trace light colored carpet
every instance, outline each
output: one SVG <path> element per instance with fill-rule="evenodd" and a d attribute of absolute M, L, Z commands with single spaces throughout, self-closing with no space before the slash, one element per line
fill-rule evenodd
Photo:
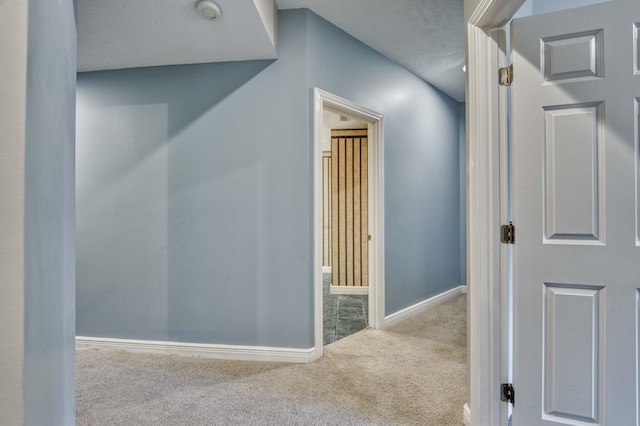
<path fill-rule="evenodd" d="M 311 364 L 292 364 L 217 360 L 166 355 L 135 354 L 111 350 L 82 349 L 77 351 L 77 425 L 461 425 L 467 378 L 466 355 L 466 297 L 461 295 L 384 331 L 367 329 L 325 347 L 324 357 Z"/>

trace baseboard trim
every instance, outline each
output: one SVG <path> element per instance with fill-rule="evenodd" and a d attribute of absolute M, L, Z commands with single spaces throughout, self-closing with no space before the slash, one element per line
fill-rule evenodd
<path fill-rule="evenodd" d="M 322 268 L 322 272 L 325 273 L 332 273 L 332 267 L 330 266 L 323 266 Z"/>
<path fill-rule="evenodd" d="M 171 354 L 185 356 L 194 356 L 219 359 L 232 360 L 261 361 L 299 363 L 309 363 L 317 358 L 315 348 L 305 349 L 252 346 L 222 345 L 216 344 L 200 344 L 176 342 L 119 339 L 115 338 L 100 338 L 76 336 L 76 348 L 90 348 L 124 350 L 129 352 L 144 353 Z"/>
<path fill-rule="evenodd" d="M 369 286 L 336 286 L 330 285 L 330 294 L 354 295 L 369 295 Z"/>
<path fill-rule="evenodd" d="M 466 286 L 462 285 L 446 291 L 416 304 L 403 309 L 385 317 L 384 328 L 386 328 L 411 317 L 439 304 L 458 295 L 466 292 Z"/>
<path fill-rule="evenodd" d="M 463 411 L 463 422 L 465 426 L 470 426 L 471 424 L 471 414 L 470 409 L 468 403 L 465 403 Z"/>

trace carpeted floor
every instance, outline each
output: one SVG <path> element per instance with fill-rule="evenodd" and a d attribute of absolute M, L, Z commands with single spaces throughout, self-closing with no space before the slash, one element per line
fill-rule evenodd
<path fill-rule="evenodd" d="M 384 331 L 367 329 L 326 346 L 324 356 L 312 364 L 291 364 L 216 360 L 165 355 L 136 354 L 107 350 L 83 349 L 77 351 L 77 425 L 461 425 L 467 380 L 466 353 L 466 297 L 461 295 Z"/>

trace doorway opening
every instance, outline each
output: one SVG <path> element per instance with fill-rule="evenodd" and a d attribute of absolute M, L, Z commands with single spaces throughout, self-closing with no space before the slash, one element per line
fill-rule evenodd
<path fill-rule="evenodd" d="M 383 115 L 317 88 L 314 91 L 314 297 L 314 312 L 315 358 L 322 356 L 322 346 L 366 327 L 380 328 L 384 320 L 384 274 L 383 187 L 382 180 L 383 155 Z M 340 302 L 344 308 L 340 312 Z"/>
<path fill-rule="evenodd" d="M 323 114 L 323 138 L 322 142 L 323 168 L 323 198 L 322 202 L 323 218 L 323 344 L 327 345 L 363 329 L 368 326 L 368 303 L 369 281 L 368 247 L 369 243 L 368 210 L 368 123 L 326 108 Z"/>

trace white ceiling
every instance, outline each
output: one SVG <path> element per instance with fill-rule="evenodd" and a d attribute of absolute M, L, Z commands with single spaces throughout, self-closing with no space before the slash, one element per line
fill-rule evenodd
<path fill-rule="evenodd" d="M 215 0 L 221 10 L 221 17 L 215 21 L 206 20 L 196 13 L 195 0 L 78 0 L 77 11 L 78 57 L 78 71 L 88 71 L 149 66 L 260 59 L 273 59 L 277 57 L 274 16 L 276 12 L 273 0 Z"/>
<path fill-rule="evenodd" d="M 161 65 L 277 58 L 277 44 L 273 0 L 216 0 L 222 11 L 221 18 L 213 22 L 201 18 L 195 11 L 195 0 L 78 0 L 77 16 L 78 36 L 78 71 L 87 71 Z M 279 9 L 308 8 L 390 59 L 398 63 L 457 100 L 464 101 L 464 51 L 463 0 L 275 0 Z"/>

